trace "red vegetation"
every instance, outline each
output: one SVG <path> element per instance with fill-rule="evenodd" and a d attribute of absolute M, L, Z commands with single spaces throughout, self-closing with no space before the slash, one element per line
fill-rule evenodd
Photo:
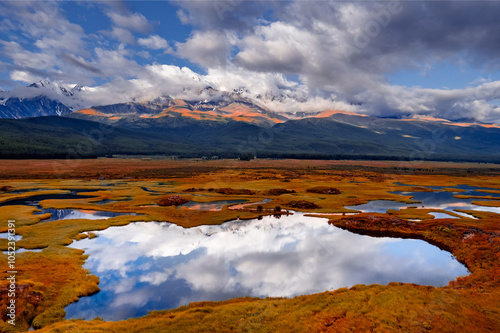
<path fill-rule="evenodd" d="M 159 199 L 156 203 L 160 206 L 177 206 L 182 205 L 188 202 L 188 200 L 178 195 L 167 195 L 169 196 L 164 196 Z"/>
<path fill-rule="evenodd" d="M 291 201 L 286 205 L 293 208 L 304 209 L 317 209 L 321 207 L 315 204 L 315 203 L 304 200 L 301 200 L 297 201 Z"/>
<path fill-rule="evenodd" d="M 332 187 L 321 186 L 317 186 L 306 190 L 310 193 L 327 194 L 332 195 L 339 194 L 342 192 L 336 188 Z"/>
<path fill-rule="evenodd" d="M 5 185 L 7 186 L 0 187 L 0 191 L 3 192 L 9 192 L 15 189 L 14 188 L 13 186 Z"/>
<path fill-rule="evenodd" d="M 199 188 L 199 189 L 192 187 L 194 188 L 189 188 L 182 191 L 185 192 L 193 192 L 204 191 L 204 189 L 203 188 Z"/>
<path fill-rule="evenodd" d="M 252 195 L 256 192 L 248 189 L 243 189 L 223 188 L 216 188 L 218 189 L 214 189 L 214 192 L 227 195 Z"/>
<path fill-rule="evenodd" d="M 265 195 L 280 196 L 278 195 L 293 193 L 297 193 L 293 190 L 289 190 L 281 188 L 272 188 L 267 190 L 266 190 L 262 193 Z"/>
<path fill-rule="evenodd" d="M 223 188 L 215 188 L 217 189 L 211 188 L 206 189 L 202 188 L 196 188 L 192 187 L 194 188 L 189 188 L 182 191 L 185 192 L 200 192 L 205 191 L 214 192 L 227 195 L 252 195 L 256 193 L 257 192 L 247 189 L 243 189 Z"/>

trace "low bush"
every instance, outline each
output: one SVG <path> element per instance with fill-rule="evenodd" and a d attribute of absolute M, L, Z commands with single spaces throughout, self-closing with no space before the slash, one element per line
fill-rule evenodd
<path fill-rule="evenodd" d="M 164 196 L 159 199 L 156 203 L 160 206 L 179 206 L 184 204 L 188 202 L 188 200 L 178 195 L 167 195 L 169 196 Z"/>
<path fill-rule="evenodd" d="M 338 189 L 333 187 L 319 186 L 307 189 L 308 190 L 306 191 L 310 193 L 324 194 L 328 194 L 332 195 L 339 194 L 342 192 Z"/>
<path fill-rule="evenodd" d="M 315 204 L 315 203 L 304 200 L 301 200 L 297 201 L 291 201 L 286 205 L 293 208 L 304 209 L 317 209 L 321 207 Z"/>
<path fill-rule="evenodd" d="M 281 188 L 272 188 L 264 191 L 263 194 L 266 195 L 278 196 L 283 194 L 296 193 L 294 190 L 289 190 Z"/>

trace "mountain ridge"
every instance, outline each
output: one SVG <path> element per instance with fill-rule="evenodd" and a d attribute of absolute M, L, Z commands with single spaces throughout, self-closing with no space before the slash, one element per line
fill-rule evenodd
<path fill-rule="evenodd" d="M 133 98 L 127 102 L 92 106 L 86 99 L 86 93 L 93 89 L 80 85 L 55 83 L 48 80 L 42 80 L 12 92 L 0 91 L 0 118 L 20 119 L 20 118 L 55 115 L 62 116 L 83 110 L 84 116 L 76 114 L 72 116 L 90 119 L 90 109 L 106 114 L 100 117 L 107 117 L 114 121 L 137 115 L 142 118 L 159 118 L 164 116 L 177 117 L 182 116 L 200 120 L 203 118 L 214 121 L 226 121 L 230 119 L 242 121 L 268 127 L 280 122 L 311 117 L 327 117 L 339 113 L 363 116 L 367 115 L 341 110 L 333 110 L 329 109 L 314 111 L 276 112 L 264 106 L 259 98 L 255 99 L 247 97 L 249 92 L 243 89 L 235 89 L 231 91 L 220 91 L 209 85 L 197 93 L 201 99 L 193 100 L 187 100 L 175 99 L 169 96 L 160 96 L 151 100 L 139 101 Z M 412 121 L 413 119 L 446 122 L 452 125 L 468 126 L 474 124 L 489 126 L 498 126 L 498 124 L 485 124 L 472 118 L 452 119 L 438 119 L 428 115 L 409 114 L 397 118 Z M 265 98 L 285 98 L 282 96 L 268 96 Z M 104 118 L 98 120 L 110 122 Z"/>

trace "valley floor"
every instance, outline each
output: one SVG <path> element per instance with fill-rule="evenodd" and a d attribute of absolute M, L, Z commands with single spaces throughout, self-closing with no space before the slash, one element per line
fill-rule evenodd
<path fill-rule="evenodd" d="M 356 212 L 345 207 L 367 203 L 373 200 L 390 200 L 411 203 L 411 197 L 390 193 L 396 191 L 429 191 L 428 186 L 450 187 L 464 185 L 489 188 L 492 196 L 473 197 L 485 206 L 500 207 L 500 197 L 493 195 L 500 192 L 500 165 L 431 162 L 266 160 L 239 161 L 231 160 L 169 160 L 97 159 L 93 160 L 5 160 L 0 162 L 0 233 L 7 233 L 7 220 L 15 220 L 17 234 L 23 237 L 15 243 L 23 249 L 43 249 L 39 252 L 29 251 L 16 253 L 16 327 L 7 323 L 8 286 L 6 269 L 9 256 L 1 255 L 0 292 L 1 325 L 2 332 L 25 331 L 31 326 L 43 332 L 351 332 L 355 331 L 394 332 L 496 332 L 500 331 L 500 214 L 484 211 L 468 211 L 472 217 L 457 215 L 453 218 L 435 219 L 431 212 L 445 212 L 437 208 L 425 209 L 410 208 L 379 213 L 341 214 Z M 371 235 L 422 239 L 450 252 L 470 270 L 470 275 L 458 278 L 442 288 L 400 283 L 384 285 L 362 285 L 293 298 L 241 298 L 220 302 L 201 302 L 166 311 L 155 311 L 144 317 L 117 322 L 65 320 L 65 307 L 82 297 L 99 291 L 99 279 L 82 267 L 87 257 L 83 251 L 67 247 L 72 241 L 96 236 L 93 232 L 134 222 L 166 221 L 186 227 L 220 223 L 237 219 L 250 219 L 269 214 L 283 214 L 288 210 L 298 210 L 329 217 L 332 224 L 356 233 Z M 97 220 L 79 219 L 44 222 L 51 214 L 36 214 L 37 207 L 25 204 L 9 205 L 9 201 L 25 199 L 37 195 L 67 194 L 72 190 L 88 197 L 43 200 L 38 203 L 44 209 L 77 209 L 87 211 L 105 210 L 120 213 L 136 213 Z M 259 204 L 260 209 L 250 205 L 235 209 L 225 206 L 219 211 L 193 210 L 155 204 L 160 198 L 173 195 L 201 203 L 225 200 L 245 200 L 249 203 L 257 203 L 271 197 L 272 201 Z M 0 250 L 8 250 L 7 239 L 0 238 Z M 324 186 L 337 189 L 340 193 L 318 189 Z"/>

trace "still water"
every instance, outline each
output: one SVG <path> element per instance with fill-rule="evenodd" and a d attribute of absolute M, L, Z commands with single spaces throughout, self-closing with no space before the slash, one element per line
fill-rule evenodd
<path fill-rule="evenodd" d="M 470 218 L 473 216 L 456 210 L 470 210 L 494 212 L 500 215 L 500 207 L 490 207 L 475 205 L 471 202 L 479 202 L 484 200 L 473 198 L 463 199 L 454 197 L 457 195 L 475 196 L 479 197 L 486 196 L 498 197 L 500 194 L 494 193 L 482 192 L 481 188 L 464 185 L 460 185 L 455 187 L 447 187 L 445 188 L 451 189 L 455 188 L 459 190 L 463 190 L 463 192 L 455 192 L 443 190 L 445 187 L 431 186 L 427 187 L 436 190 L 435 192 L 391 192 L 391 193 L 414 197 L 412 200 L 419 202 L 408 204 L 394 201 L 378 200 L 371 201 L 365 204 L 354 206 L 349 206 L 345 208 L 366 212 L 375 212 L 384 213 L 391 209 L 396 210 L 408 207 L 415 207 L 440 210 L 451 211 L 455 214 Z M 443 213 L 432 213 L 437 218 L 454 218 L 453 216 Z"/>
<path fill-rule="evenodd" d="M 80 219 L 86 219 L 93 220 L 102 219 L 106 219 L 118 216 L 127 215 L 138 215 L 135 213 L 120 213 L 108 211 L 85 210 L 83 209 L 44 209 L 39 206 L 40 212 L 35 212 L 35 215 L 38 215 L 47 213 L 51 213 L 51 217 L 40 221 L 41 223 L 53 221 L 57 220 Z"/>
<path fill-rule="evenodd" d="M 184 207 L 191 210 L 215 211 L 221 211 L 224 206 L 229 205 L 242 203 L 247 201 L 249 200 L 222 200 L 224 201 L 219 201 L 203 202 L 205 203 L 194 201 L 190 201 L 178 207 L 180 210 Z"/>
<path fill-rule="evenodd" d="M 263 297 L 268 296 L 292 297 L 297 295 L 310 294 L 357 284 L 385 284 L 394 281 L 440 286 L 445 285 L 456 277 L 468 274 L 467 268 L 453 258 L 451 254 L 423 241 L 415 240 L 361 236 L 335 227 L 322 218 L 305 217 L 302 213 L 297 213 L 279 218 L 265 217 L 260 220 L 232 221 L 216 226 L 203 226 L 186 229 L 170 223 L 135 223 L 120 227 L 112 227 L 95 233 L 100 237 L 74 242 L 71 247 L 83 249 L 89 257 L 84 267 L 99 277 L 101 291 L 93 296 L 84 297 L 66 308 L 67 318 L 80 318 L 91 319 L 98 316 L 106 320 L 118 320 L 146 315 L 149 310 L 174 308 L 195 301 L 209 300 L 214 301 L 243 296 Z"/>

